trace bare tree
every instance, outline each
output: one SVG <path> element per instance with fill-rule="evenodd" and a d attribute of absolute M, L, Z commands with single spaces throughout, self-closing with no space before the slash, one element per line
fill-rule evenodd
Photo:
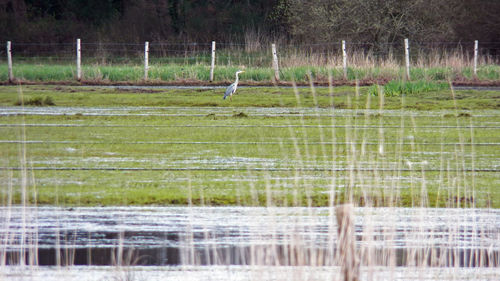
<path fill-rule="evenodd" d="M 338 41 L 342 39 L 353 41 L 374 43 L 376 50 L 387 50 L 387 45 L 397 42 L 401 42 L 403 38 L 408 37 L 419 40 L 425 40 L 445 35 L 451 31 L 450 27 L 442 18 L 440 10 L 444 8 L 444 0 L 312 0 L 289 0 L 287 24 L 291 35 L 305 41 Z"/>

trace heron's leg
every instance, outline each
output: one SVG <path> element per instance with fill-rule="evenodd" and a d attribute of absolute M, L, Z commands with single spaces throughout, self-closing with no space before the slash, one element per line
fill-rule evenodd
<path fill-rule="evenodd" d="M 232 95 L 230 95 L 230 101 L 232 101 Z"/>

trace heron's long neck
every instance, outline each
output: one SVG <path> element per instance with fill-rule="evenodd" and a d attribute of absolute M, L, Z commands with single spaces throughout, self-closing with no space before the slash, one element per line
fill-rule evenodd
<path fill-rule="evenodd" d="M 236 78 L 235 83 L 238 83 L 239 79 L 238 73 L 236 73 Z"/>

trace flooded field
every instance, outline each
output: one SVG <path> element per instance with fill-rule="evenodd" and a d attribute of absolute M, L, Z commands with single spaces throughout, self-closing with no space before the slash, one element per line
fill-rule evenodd
<path fill-rule="evenodd" d="M 21 280 L 343 280 L 346 244 L 337 221 L 335 206 L 352 202 L 354 226 L 352 236 L 361 280 L 497 280 L 500 269 L 500 112 L 491 108 L 470 110 L 465 107 L 441 110 L 361 109 L 338 109 L 325 101 L 334 96 L 321 95 L 323 107 L 317 106 L 316 96 L 309 94 L 268 93 L 276 102 L 266 106 L 219 107 L 209 99 L 218 92 L 169 94 L 172 102 L 207 100 L 207 106 L 160 106 L 166 96 L 161 93 L 134 94 L 106 89 L 106 93 L 71 93 L 79 101 L 126 97 L 130 103 L 139 99 L 158 100 L 158 106 L 84 106 L 66 98 L 68 88 L 59 88 L 53 99 L 66 105 L 39 107 L 2 106 L 0 113 L 0 279 Z M 351 103 L 352 99 L 342 100 L 348 93 L 339 90 L 336 104 Z M 297 107 L 281 106 L 281 101 L 297 98 Z M 471 93 L 456 96 L 470 99 Z"/>
<path fill-rule="evenodd" d="M 216 280 L 218 275 L 223 280 L 252 280 L 256 274 L 266 276 L 266 280 L 282 280 L 300 271 L 315 280 L 331 275 L 335 279 L 339 270 L 335 255 L 338 241 L 333 209 L 326 208 L 203 207 L 102 207 L 80 208 L 44 207 L 12 207 L 0 209 L 3 275 L 13 277 L 32 277 L 39 280 L 48 274 L 61 278 L 84 272 L 88 280 L 98 280 L 107 276 L 118 276 L 123 273 L 144 275 L 148 278 L 181 278 L 184 274 L 193 280 Z M 385 280 L 388 274 L 406 279 L 427 279 L 438 280 L 445 277 L 461 280 L 465 277 L 489 278 L 500 272 L 500 211 L 475 209 L 381 208 L 355 208 L 355 228 L 356 244 L 362 256 L 363 272 Z M 24 258 L 26 272 L 17 272 Z M 29 267 L 30 262 L 35 262 L 43 267 Z M 208 271 L 216 275 L 203 276 Z M 457 271 L 466 274 L 458 276 Z"/>
<path fill-rule="evenodd" d="M 196 204 L 219 205 L 267 205 L 267 200 L 272 199 L 271 205 L 304 205 L 327 206 L 329 193 L 335 192 L 337 203 L 344 200 L 347 188 L 354 187 L 356 201 L 367 202 L 366 197 L 379 197 L 387 190 L 401 190 L 396 197 L 404 196 L 405 206 L 472 207 L 500 206 L 496 198 L 500 193 L 496 188 L 500 182 L 500 114 L 495 109 L 460 112 L 451 110 L 429 111 L 377 110 L 296 107 L 237 107 L 231 108 L 197 107 L 62 107 L 3 107 L 0 113 L 0 147 L 3 152 L 0 162 L 0 184 L 19 183 L 18 176 L 27 165 L 34 175 L 31 180 L 37 187 L 37 203 L 97 204 L 187 204 L 190 200 Z M 392 199 L 381 198 L 376 205 L 401 206 Z M 27 153 L 26 158 L 20 157 L 20 148 Z"/>

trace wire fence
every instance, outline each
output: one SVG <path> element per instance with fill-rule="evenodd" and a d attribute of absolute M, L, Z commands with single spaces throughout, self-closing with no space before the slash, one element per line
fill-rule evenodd
<path fill-rule="evenodd" d="M 183 43 L 149 42 L 149 58 L 151 63 L 200 64 L 210 64 L 211 58 L 211 42 L 203 43 Z M 117 43 L 81 42 L 82 63 L 122 63 L 141 64 L 144 58 L 144 43 Z M 308 64 L 317 65 L 324 65 L 331 64 L 333 58 L 342 58 L 342 41 L 325 43 L 277 45 L 277 50 L 281 65 L 292 65 L 301 60 Z M 76 58 L 76 44 L 71 42 L 57 43 L 40 43 L 12 42 L 12 56 L 17 62 L 64 63 L 73 62 Z M 268 66 L 272 63 L 271 46 L 260 44 L 244 44 L 221 42 L 216 42 L 217 50 L 216 65 L 242 65 L 254 67 Z M 423 58 L 434 59 L 439 56 L 448 56 L 452 55 L 466 60 L 472 60 L 474 53 L 474 42 L 424 42 L 410 41 L 411 56 L 412 62 Z M 376 60 L 384 60 L 391 59 L 402 62 L 404 58 L 404 47 L 402 42 L 380 44 L 369 42 L 345 42 L 347 53 L 352 55 L 356 54 Z M 479 42 L 478 55 L 492 63 L 500 63 L 500 41 L 498 42 Z M 2 48 L 0 52 L 0 61 L 7 61 L 6 49 Z"/>
<path fill-rule="evenodd" d="M 434 76 L 442 80 L 450 74 L 443 67 L 458 71 L 462 77 L 478 77 L 478 66 L 496 65 L 500 63 L 500 42 L 429 42 L 407 41 L 381 44 L 369 42 L 336 42 L 301 44 L 244 44 L 223 42 L 191 43 L 152 42 L 130 43 L 82 42 L 78 38 L 75 43 L 65 42 L 51 43 L 7 42 L 7 48 L 0 50 L 0 63 L 7 61 L 8 73 L 0 72 L 0 80 L 14 81 L 16 77 L 28 80 L 66 80 L 76 78 L 79 82 L 83 79 L 119 81 L 172 80 L 182 79 L 203 81 L 226 80 L 233 77 L 234 70 L 215 73 L 215 66 L 260 68 L 250 78 L 255 81 L 308 80 L 307 70 L 295 68 L 293 73 L 284 73 L 283 69 L 298 67 L 311 67 L 336 68 L 335 79 L 351 80 L 356 79 L 370 79 L 378 75 L 370 72 L 359 73 L 352 70 L 374 70 L 381 67 L 396 70 L 406 66 L 406 79 L 412 79 L 410 67 L 441 67 L 441 73 L 428 74 L 416 73 L 421 76 Z M 64 72 L 52 70 L 42 74 L 27 69 L 14 75 L 13 64 L 25 64 L 70 66 Z M 494 80 L 500 78 L 500 71 L 485 70 L 481 75 L 482 79 Z M 95 68 L 110 65 L 121 65 L 135 68 L 111 72 Z M 176 69 L 158 71 L 158 67 L 150 76 L 150 68 L 174 64 Z M 82 76 L 82 65 L 90 66 L 94 68 Z M 183 66 L 196 66 L 186 71 Z M 318 76 L 326 77 L 324 72 Z M 313 77 L 319 74 L 311 72 Z M 143 66 L 142 72 L 137 68 Z"/>

